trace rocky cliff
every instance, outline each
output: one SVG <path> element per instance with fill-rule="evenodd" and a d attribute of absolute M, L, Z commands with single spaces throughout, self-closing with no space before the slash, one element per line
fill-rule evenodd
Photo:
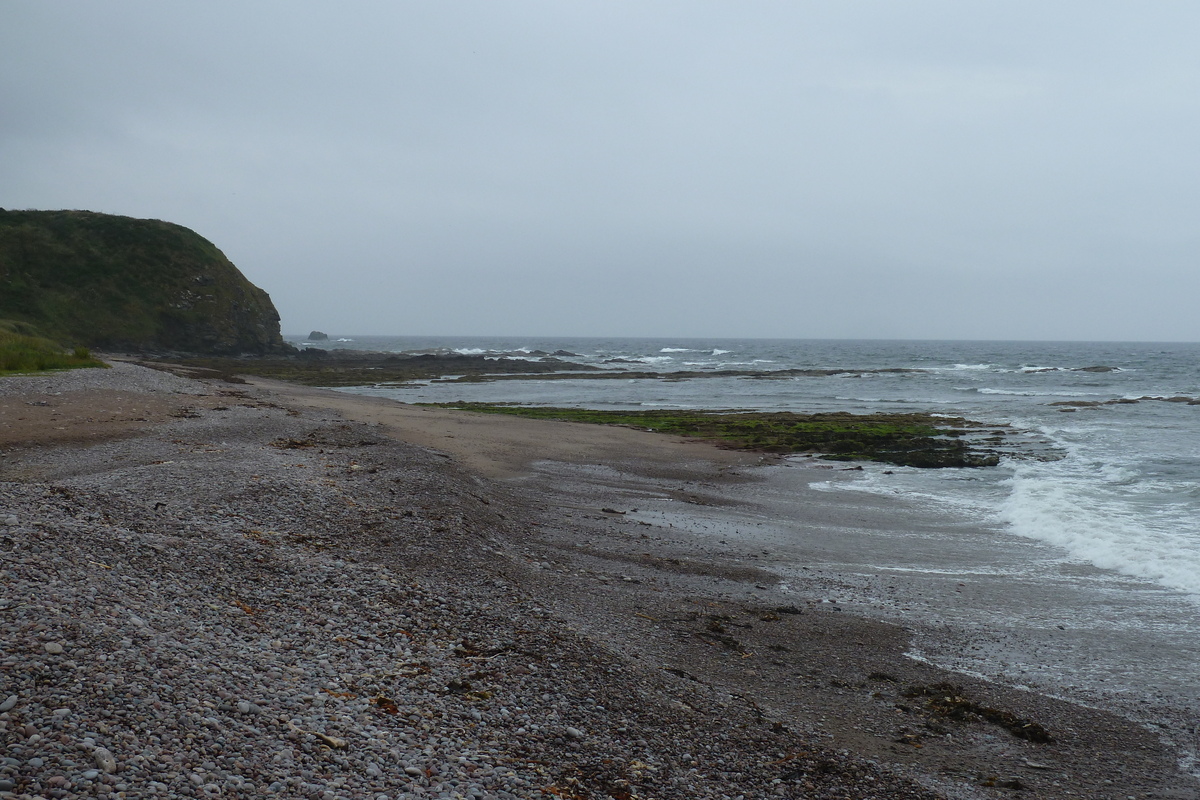
<path fill-rule="evenodd" d="M 215 245 L 187 228 L 171 223 L 80 211 L 0 211 L 0 318 L 31 323 L 46 335 L 68 345 L 81 345 L 103 350 L 136 351 L 171 351 L 208 354 L 272 353 L 290 350 L 280 336 L 279 316 L 267 293 L 249 282 Z"/>

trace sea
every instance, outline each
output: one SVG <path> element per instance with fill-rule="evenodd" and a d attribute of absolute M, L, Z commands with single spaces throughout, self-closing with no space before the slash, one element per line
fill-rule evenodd
<path fill-rule="evenodd" d="M 961 588 L 966 575 L 987 576 L 1010 589 L 981 593 L 970 613 L 1042 642 L 1024 663 L 1003 663 L 956 661 L 956 669 L 988 676 L 1017 677 L 1042 690 L 1056 686 L 1073 699 L 1131 694 L 1138 703 L 1193 710 L 1200 706 L 1200 343 L 920 341 L 519 337 L 504 338 L 343 336 L 324 343 L 291 337 L 292 344 L 405 353 L 456 353 L 537 360 L 550 357 L 618 372 L 659 372 L 667 378 L 439 381 L 354 387 L 350 391 L 410 402 L 482 401 L 604 409 L 725 409 L 857 413 L 923 411 L 1010 427 L 1023 433 L 1030 446 L 1015 448 L 994 468 L 915 469 L 878 464 L 805 482 L 807 493 L 868 509 L 886 501 L 921 517 L 894 512 L 897 526 L 920 530 L 931 514 L 954 522 L 944 529 L 983 532 L 948 565 L 919 564 L 902 556 L 903 547 L 879 547 L 879 563 L 857 567 L 888 570 L 896 580 L 908 570 L 927 577 L 939 571 Z M 1031 595 L 1069 580 L 1071 587 L 1059 600 L 1060 612 L 1030 614 L 1031 602 L 1012 594 L 1014 575 Z M 776 377 L 737 376 L 670 379 L 670 372 L 771 371 L 786 369 L 820 370 L 829 374 Z M 1076 638 L 1059 654 L 1050 646 L 1063 631 L 1101 632 L 1091 643 Z M 935 597 L 915 613 L 947 613 Z M 914 652 L 914 656 L 947 662 L 948 654 Z M 946 543 L 969 541 L 953 531 L 941 537 Z"/>

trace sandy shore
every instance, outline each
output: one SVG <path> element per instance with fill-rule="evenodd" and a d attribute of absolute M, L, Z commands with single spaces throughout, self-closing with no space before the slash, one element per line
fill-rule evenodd
<path fill-rule="evenodd" d="M 936 669 L 905 656 L 911 635 L 902 627 L 847 613 L 815 600 L 836 577 L 818 569 L 807 592 L 786 584 L 767 558 L 692 535 L 681 521 L 748 496 L 761 481 L 758 457 L 643 432 L 406 407 L 388 401 L 262 381 L 249 385 L 202 382 L 121 364 L 113 370 L 0 380 L 0 548 L 5 552 L 0 618 L 1 797 L 154 796 L 717 798 L 1200 797 L 1163 737 L 1116 714 Z"/>

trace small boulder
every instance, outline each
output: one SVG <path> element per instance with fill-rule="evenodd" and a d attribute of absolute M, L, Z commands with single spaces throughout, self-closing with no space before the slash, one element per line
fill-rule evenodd
<path fill-rule="evenodd" d="M 117 770 L 117 763 L 113 754 L 107 748 L 99 747 L 93 751 L 93 757 L 97 767 L 102 771 L 108 774 L 114 774 Z"/>

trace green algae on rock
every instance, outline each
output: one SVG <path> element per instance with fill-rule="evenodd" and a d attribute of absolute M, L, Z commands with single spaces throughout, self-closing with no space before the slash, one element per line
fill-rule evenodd
<path fill-rule="evenodd" d="M 751 412 L 731 410 L 673 410 L 623 411 L 524 406 L 500 403 L 429 403 L 424 405 L 486 413 L 510 414 L 529 418 L 627 426 L 651 431 L 700 438 L 728 448 L 780 454 L 809 453 L 836 460 L 868 460 L 923 468 L 996 466 L 999 462 L 999 453 L 981 442 L 976 434 L 984 433 L 995 437 L 995 426 L 925 413 L 888 413 L 861 415 L 842 413 Z"/>

